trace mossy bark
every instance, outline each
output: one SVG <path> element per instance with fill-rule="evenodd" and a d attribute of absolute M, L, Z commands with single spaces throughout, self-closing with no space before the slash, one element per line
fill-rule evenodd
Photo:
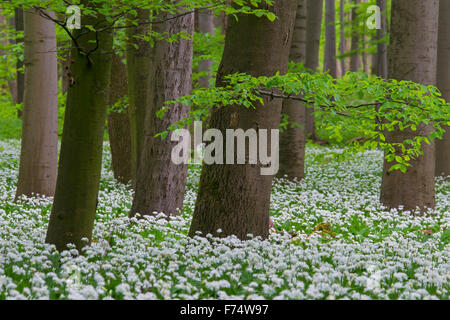
<path fill-rule="evenodd" d="M 132 165 L 130 121 L 129 120 L 128 109 L 117 111 L 113 109 L 108 112 L 108 130 L 110 143 L 112 163 L 112 169 L 114 173 L 114 177 L 120 182 L 127 185 L 132 179 Z M 122 61 L 122 57 L 116 54 L 113 56 L 111 72 L 109 103 L 110 107 L 112 107 L 118 102 L 123 101 L 123 98 L 127 96 L 127 77 L 126 66 Z M 123 108 L 123 103 L 121 105 Z"/>
<path fill-rule="evenodd" d="M 212 164 L 203 166 L 194 214 L 189 234 L 193 237 L 198 230 L 204 235 L 209 233 L 216 236 L 223 236 L 234 235 L 242 239 L 246 239 L 248 235 L 267 237 L 269 229 L 269 214 L 271 187 L 273 177 L 261 175 L 262 163 L 254 165 L 250 164 Z M 279 71 L 283 75 L 287 70 L 297 3 L 290 0 L 275 0 L 272 7 L 265 7 L 277 14 L 277 18 L 273 23 L 264 17 L 260 18 L 250 15 L 239 15 L 237 19 L 230 19 L 227 30 L 224 54 L 219 69 L 217 81 L 218 86 L 225 85 L 224 76 L 238 72 L 243 72 L 256 76 L 270 76 Z M 276 99 L 264 98 L 264 105 L 256 104 L 256 110 L 246 108 L 239 105 L 215 109 L 211 118 L 211 127 L 219 129 L 225 138 L 225 129 L 266 129 L 270 130 L 279 128 L 282 100 Z M 216 231 L 222 229 L 221 234 Z"/>
<path fill-rule="evenodd" d="M 75 244 L 79 250 L 90 241 L 94 224 L 101 171 L 103 141 L 106 118 L 110 78 L 112 42 L 113 37 L 110 31 L 99 32 L 96 38 L 96 33 L 91 31 L 78 38 L 80 46 L 85 52 L 98 46 L 89 56 L 80 52 L 74 47 L 71 52 L 71 72 L 73 76 L 74 82 L 68 89 L 67 101 L 58 172 L 57 185 L 46 238 L 46 242 L 55 245 L 58 250 L 65 250 L 68 243 Z M 94 25 L 98 28 L 107 27 L 106 21 L 103 16 L 92 17 L 82 16 L 82 25 Z M 75 37 L 81 32 L 76 30 Z M 83 242 L 83 237 L 89 240 Z"/>

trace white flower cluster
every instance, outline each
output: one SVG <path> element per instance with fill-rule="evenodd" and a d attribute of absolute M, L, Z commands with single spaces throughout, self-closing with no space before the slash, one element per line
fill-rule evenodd
<path fill-rule="evenodd" d="M 220 238 L 187 237 L 194 207 L 200 172 L 198 167 L 190 167 L 184 207 L 180 216 L 167 221 L 161 216 L 131 221 L 127 216 L 132 198 L 130 188 L 116 182 L 108 169 L 111 161 L 108 144 L 106 144 L 93 242 L 80 254 L 74 249 L 60 253 L 44 242 L 52 202 L 51 198 L 24 198 L 15 204 L 14 199 L 20 144 L 16 141 L 0 141 L 0 299 L 281 299 L 448 299 L 450 292 L 450 181 L 440 178 L 436 179 L 437 207 L 421 217 L 397 210 L 386 211 L 378 202 L 381 174 L 382 154 L 376 150 L 357 155 L 351 162 L 320 162 L 316 156 L 330 150 L 323 147 L 307 147 L 306 178 L 300 182 L 276 180 L 273 188 L 271 214 L 275 226 L 284 232 L 272 234 L 268 241 L 256 237 L 248 241 L 240 241 L 236 237 Z M 333 236 L 313 232 L 315 226 L 325 222 L 333 228 Z M 294 239 L 290 232 L 297 232 Z"/>

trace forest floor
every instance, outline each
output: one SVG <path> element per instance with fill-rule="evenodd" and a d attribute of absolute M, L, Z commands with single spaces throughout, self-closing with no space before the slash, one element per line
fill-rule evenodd
<path fill-rule="evenodd" d="M 109 145 L 105 144 L 102 179 L 93 242 L 81 255 L 74 249 L 60 254 L 51 246 L 44 243 L 52 199 L 23 199 L 17 203 L 13 202 L 16 184 L 20 147 L 19 140 L 0 141 L 0 299 L 203 299 L 208 298 L 233 299 L 448 299 L 450 295 L 450 180 L 436 178 L 437 207 L 423 216 L 415 216 L 400 210 L 387 210 L 378 203 L 381 178 L 382 152 L 372 151 L 356 155 L 351 161 L 339 162 L 334 160 L 323 163 L 321 155 L 332 148 L 308 145 L 307 152 L 306 178 L 300 182 L 276 180 L 273 187 L 271 213 L 278 232 L 273 232 L 268 240 L 255 239 L 243 242 L 233 237 L 222 239 L 197 237 L 190 239 L 187 234 L 195 202 L 200 172 L 200 168 L 190 167 L 187 189 L 182 215 L 167 222 L 163 217 L 138 220 L 126 218 L 133 198 L 129 187 L 116 182 L 110 170 Z M 319 224 L 331 227 L 331 232 L 312 232 Z"/>

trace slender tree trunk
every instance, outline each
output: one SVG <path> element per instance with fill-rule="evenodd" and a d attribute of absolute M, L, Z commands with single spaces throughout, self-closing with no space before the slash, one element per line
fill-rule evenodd
<path fill-rule="evenodd" d="M 22 70 L 24 62 L 19 58 L 16 65 L 17 71 L 17 80 L 16 78 L 17 86 L 17 104 L 21 104 L 24 100 L 25 82 L 25 76 Z M 24 13 L 22 9 L 16 7 L 15 12 L 15 27 L 16 31 L 24 31 Z M 18 109 L 18 117 L 20 118 L 22 115 L 22 111 Z M 15 43 L 22 43 L 24 39 L 18 39 Z"/>
<path fill-rule="evenodd" d="M 136 183 L 136 176 L 139 165 L 140 157 L 142 150 L 142 146 L 146 108 L 148 104 L 148 95 L 150 76 L 151 51 L 150 43 L 142 39 L 141 37 L 148 34 L 150 30 L 148 23 L 141 23 L 137 28 L 128 28 L 126 32 L 129 40 L 126 47 L 127 53 L 128 96 L 131 139 L 132 161 L 131 159 L 132 169 L 132 183 L 134 188 Z M 147 22 L 150 18 L 150 14 L 149 10 L 137 9 L 137 18 L 139 22 Z"/>
<path fill-rule="evenodd" d="M 200 33 L 208 34 L 213 35 L 214 33 L 214 16 L 212 11 L 207 10 L 203 10 L 198 13 L 198 28 Z M 207 74 L 206 76 L 201 76 L 198 83 L 200 88 L 209 88 L 210 84 L 209 83 L 211 76 L 212 60 L 208 59 L 199 61 L 198 71 Z"/>
<path fill-rule="evenodd" d="M 340 10 L 339 8 L 340 16 L 340 55 L 341 55 L 345 54 L 346 50 L 346 46 L 345 27 L 345 0 L 340 0 Z M 347 59 L 343 56 L 340 60 L 341 70 L 341 75 L 345 75 L 346 71 L 346 65 L 345 60 Z"/>
<path fill-rule="evenodd" d="M 189 234 L 193 237 L 198 230 L 204 235 L 210 233 L 216 236 L 235 235 L 239 238 L 246 239 L 249 235 L 267 237 L 269 229 L 269 213 L 272 176 L 261 175 L 262 163 L 256 165 L 248 164 L 212 164 L 203 166 L 195 210 Z M 273 23 L 263 17 L 258 18 L 252 15 L 238 15 L 238 21 L 230 19 L 227 31 L 224 54 L 218 74 L 217 85 L 224 86 L 224 76 L 237 72 L 243 72 L 256 76 L 268 76 L 273 75 L 278 71 L 284 74 L 287 70 L 297 2 L 289 0 L 275 0 L 272 6 L 262 7 L 274 12 L 278 18 Z M 246 108 L 238 105 L 230 107 L 216 109 L 212 114 L 211 127 L 219 129 L 225 138 L 225 130 L 240 128 L 244 130 L 251 128 L 256 130 L 267 129 L 269 133 L 279 127 L 282 104 L 282 100 L 276 99 L 264 98 L 264 106 L 256 103 L 256 110 Z M 220 227 L 221 233 L 216 232 Z"/>
<path fill-rule="evenodd" d="M 278 176 L 282 177 L 286 176 L 291 179 L 296 178 L 301 180 L 304 176 L 305 137 L 305 129 L 306 107 L 299 102 L 289 99 L 283 100 L 282 113 L 288 116 L 289 125 L 284 131 L 280 133 L 280 166 Z M 305 62 L 306 46 L 306 0 L 297 0 L 298 4 L 289 60 L 299 63 Z M 291 122 L 294 122 L 293 127 L 291 126 Z"/>
<path fill-rule="evenodd" d="M 168 215 L 177 215 L 182 208 L 187 172 L 187 164 L 177 165 L 171 161 L 172 148 L 177 144 L 168 137 L 163 139 L 154 135 L 167 130 L 169 125 L 187 116 L 189 110 L 186 106 L 176 105 L 160 120 L 155 113 L 162 107 L 165 101 L 174 99 L 178 97 L 188 95 L 191 89 L 193 45 L 192 41 L 182 40 L 170 43 L 164 40 L 156 41 L 154 49 L 154 58 L 152 62 L 150 89 L 148 99 L 150 109 L 146 114 L 145 131 L 134 199 L 130 216 L 134 216 L 137 213 L 144 215 L 150 215 L 154 212 L 163 212 Z M 192 35 L 194 26 L 194 14 L 189 14 L 176 19 L 171 19 L 163 23 L 155 25 L 156 31 L 161 33 L 168 32 L 173 34 L 184 31 Z M 167 19 L 171 16 L 164 16 L 163 19 Z"/>
<path fill-rule="evenodd" d="M 353 52 L 350 58 L 350 71 L 354 72 L 358 72 L 359 70 L 360 59 L 359 54 L 357 51 L 359 50 L 359 43 L 360 39 L 359 30 L 359 24 L 357 10 L 360 1 L 358 0 L 353 0 L 352 17 L 352 28 L 351 47 L 351 51 Z"/>
<path fill-rule="evenodd" d="M 105 31 L 97 33 L 91 31 L 78 38 L 79 47 L 93 50 L 88 57 L 80 52 L 74 47 L 71 52 L 71 70 L 74 82 L 69 86 L 58 171 L 57 185 L 46 238 L 47 243 L 54 244 L 59 251 L 67 249 L 67 244 L 72 243 L 79 249 L 88 244 L 91 239 L 96 209 L 101 170 L 103 141 L 106 118 L 110 78 L 112 42 L 112 33 Z M 99 15 L 95 17 L 83 15 L 81 22 L 83 26 L 90 25 L 100 29 L 109 25 L 104 16 Z M 77 37 L 81 31 L 76 30 L 73 35 Z M 82 4 L 89 7 L 90 3 L 86 0 Z M 89 241 L 82 241 L 85 237 Z M 97 43 L 98 48 L 94 50 Z"/>
<path fill-rule="evenodd" d="M 324 72 L 328 71 L 331 76 L 335 78 L 337 75 L 336 47 L 336 41 L 335 18 L 335 0 L 325 0 L 325 35 L 326 39 L 325 40 L 324 67 Z"/>
<path fill-rule="evenodd" d="M 437 48 L 437 35 L 439 7 L 439 0 L 422 1 L 418 0 L 394 0 L 392 4 L 392 18 L 391 39 L 388 53 L 389 65 L 389 77 L 398 80 L 409 80 L 428 85 L 436 84 Z M 417 207 L 435 207 L 435 191 L 434 176 L 435 168 L 434 143 L 429 144 L 423 143 L 422 149 L 424 153 L 411 162 L 412 166 L 407 169 L 406 173 L 399 172 L 399 170 L 388 172 L 393 163 L 384 162 L 381 191 L 381 202 L 388 207 L 392 208 L 403 205 L 405 209 L 413 209 Z M 397 142 L 412 138 L 417 135 L 429 135 L 433 126 L 421 125 L 416 132 L 406 131 L 385 132 L 387 142 Z"/>
<path fill-rule="evenodd" d="M 7 81 L 13 104 L 17 104 L 18 102 L 17 81 L 12 79 L 10 79 Z M 6 54 L 4 49 L 1 48 L 2 47 L 6 48 L 10 43 L 11 41 L 8 35 L 5 31 L 5 33 L 0 40 L 0 51 L 0 56 Z M 5 30 L 9 27 L 7 26 L 14 28 L 14 27 L 15 26 L 10 23 L 15 21 L 7 21 L 6 17 L 2 14 L 1 9 L 0 10 L 0 28 Z"/>
<path fill-rule="evenodd" d="M 319 65 L 319 57 L 320 43 L 323 8 L 323 1 L 311 0 L 307 0 L 307 15 L 306 38 L 306 43 L 305 66 L 315 72 Z M 306 136 L 311 136 L 315 141 L 316 137 L 316 134 L 314 121 L 313 108 L 311 107 L 306 108 Z"/>
<path fill-rule="evenodd" d="M 448 67 L 450 60 L 450 1 L 440 0 L 439 20 L 438 47 L 437 72 L 437 86 L 441 91 L 445 100 L 450 102 L 450 71 Z M 450 127 L 447 126 L 442 140 L 436 140 L 436 174 L 437 176 L 441 175 L 446 176 L 450 175 Z"/>
<path fill-rule="evenodd" d="M 377 53 L 373 57 L 372 72 L 380 77 L 387 78 L 388 74 L 387 55 L 387 44 L 384 42 L 377 44 Z M 377 4 L 380 8 L 381 14 L 382 14 L 381 19 L 381 29 L 378 29 L 376 35 L 376 40 L 379 41 L 385 37 L 387 33 L 388 28 L 387 21 L 387 7 L 386 0 L 377 0 Z"/>
<path fill-rule="evenodd" d="M 57 105 L 58 86 L 57 71 L 56 38 L 55 23 L 41 17 L 35 9 L 29 9 L 30 12 L 25 13 L 25 37 L 24 58 L 26 67 L 25 72 L 25 79 L 26 87 L 24 99 L 22 133 L 22 140 L 18 184 L 16 195 L 16 199 L 22 195 L 30 196 L 37 195 L 53 196 L 55 191 L 57 168 L 58 136 Z"/>
<path fill-rule="evenodd" d="M 131 149 L 131 144 L 130 123 L 127 109 L 117 112 L 113 110 L 108 113 L 108 130 L 111 150 L 112 162 L 112 167 L 116 180 L 124 184 L 128 184 L 132 180 Z M 109 104 L 112 108 L 117 102 L 121 103 L 120 106 L 124 106 L 123 98 L 127 96 L 127 89 L 128 89 L 126 73 L 126 66 L 122 61 L 122 57 L 116 54 L 117 55 L 113 55 L 112 62 L 110 86 Z"/>

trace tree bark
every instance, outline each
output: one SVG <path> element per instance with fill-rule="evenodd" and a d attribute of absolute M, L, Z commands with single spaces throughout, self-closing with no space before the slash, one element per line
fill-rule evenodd
<path fill-rule="evenodd" d="M 335 78 L 337 75 L 336 47 L 336 40 L 335 17 L 335 0 L 325 0 L 325 34 L 326 40 L 325 38 L 324 68 L 324 72 L 328 71 L 331 76 Z"/>
<path fill-rule="evenodd" d="M 204 235 L 209 233 L 216 236 L 225 236 L 234 235 L 242 239 L 247 239 L 249 235 L 267 237 L 269 229 L 269 213 L 272 176 L 261 175 L 262 164 L 251 165 L 247 160 L 246 164 L 218 164 L 204 165 L 201 174 L 199 189 L 195 210 L 189 234 L 193 237 L 198 230 Z M 270 76 L 278 72 L 284 74 L 287 70 L 297 2 L 289 0 L 275 0 L 272 6 L 263 5 L 263 8 L 273 11 L 278 18 L 273 23 L 263 17 L 238 14 L 238 20 L 230 19 L 227 30 L 225 48 L 218 74 L 217 85 L 224 86 L 224 76 L 238 72 L 244 72 L 253 76 Z M 211 120 L 211 127 L 219 129 L 225 138 L 225 130 L 240 128 L 244 130 L 251 128 L 256 130 L 267 129 L 269 133 L 274 129 L 279 129 L 282 100 L 264 97 L 264 105 L 256 104 L 256 110 L 238 105 L 214 110 Z M 221 233 L 216 232 L 220 227 Z"/>
<path fill-rule="evenodd" d="M 177 165 L 171 161 L 171 154 L 173 147 L 177 144 L 168 137 L 164 139 L 155 135 L 166 130 L 169 125 L 187 116 L 188 112 L 188 107 L 180 105 L 172 106 L 171 110 L 161 119 L 156 116 L 155 112 L 162 107 L 165 101 L 188 95 L 191 89 L 193 45 L 191 41 L 180 39 L 179 41 L 170 43 L 165 40 L 157 41 L 154 48 L 154 58 L 152 62 L 150 89 L 148 98 L 149 110 L 146 114 L 145 131 L 134 199 L 130 216 L 134 216 L 137 212 L 141 215 L 150 215 L 154 212 L 163 212 L 168 215 L 177 215 L 182 208 L 187 172 L 187 164 Z M 156 32 L 176 33 L 184 31 L 192 35 L 194 26 L 194 17 L 192 13 L 175 19 L 166 20 L 172 16 L 164 16 L 165 22 L 154 26 Z"/>
<path fill-rule="evenodd" d="M 25 82 L 25 76 L 23 71 L 19 71 L 23 68 L 24 63 L 21 59 L 17 59 L 17 65 L 16 63 L 17 73 L 17 77 L 16 81 L 17 89 L 17 104 L 21 104 L 24 100 Z M 15 27 L 16 31 L 24 31 L 24 11 L 19 8 L 15 8 Z M 18 109 L 18 118 L 22 117 L 22 111 Z M 16 40 L 16 43 L 22 43 L 24 39 Z"/>
<path fill-rule="evenodd" d="M 306 43 L 305 66 L 315 72 L 316 72 L 319 65 L 319 57 L 320 43 L 323 8 L 323 1 L 311 0 L 307 0 L 307 15 L 306 38 Z M 306 109 L 306 120 L 305 135 L 311 137 L 315 140 L 316 138 L 316 134 L 313 114 L 314 110 L 311 106 Z"/>
<path fill-rule="evenodd" d="M 25 80 L 26 86 L 23 109 L 22 138 L 18 184 L 16 194 L 16 199 L 22 195 L 30 196 L 35 195 L 53 196 L 55 189 L 57 169 L 58 138 L 57 103 L 58 89 L 56 43 L 56 29 L 54 23 L 44 18 L 40 17 L 38 12 L 34 9 L 30 9 L 30 12 L 25 13 L 25 44 L 24 42 Z"/>
<path fill-rule="evenodd" d="M 439 0 L 432 0 L 425 2 L 418 0 L 396 0 L 392 2 L 391 38 L 388 53 L 389 77 L 398 80 L 409 80 L 428 85 L 436 84 L 437 46 L 437 37 Z M 393 163 L 384 162 L 381 190 L 381 202 L 388 207 L 393 208 L 403 205 L 405 209 L 413 209 L 417 206 L 421 208 L 435 206 L 435 191 L 434 176 L 435 168 L 434 143 L 422 145 L 424 154 L 411 162 L 412 166 L 407 169 L 406 173 L 399 172 L 399 170 L 388 172 Z M 415 133 L 407 130 L 401 131 L 385 132 L 387 142 L 397 142 L 412 138 L 417 135 L 429 135 L 433 126 L 421 125 Z"/>
<path fill-rule="evenodd" d="M 360 1 L 358 0 L 353 0 L 352 17 L 352 28 L 351 47 L 351 51 L 353 52 L 350 58 L 350 71 L 354 72 L 358 72 L 360 63 L 359 54 L 358 49 L 359 51 L 359 43 L 360 39 L 359 30 L 359 24 L 357 10 Z"/>
<path fill-rule="evenodd" d="M 11 97 L 11 100 L 15 106 L 18 102 L 17 81 L 14 79 L 8 79 L 8 85 Z M 7 30 L 8 27 L 13 28 L 14 28 L 14 25 L 10 22 L 14 22 L 13 20 L 7 21 L 6 16 L 3 15 L 0 8 L 0 27 L 3 31 L 3 29 Z M 8 48 L 6 47 L 12 42 L 9 38 L 8 33 L 5 31 L 0 40 L 0 47 Z M 0 49 L 0 56 L 6 55 L 5 54 L 5 50 L 1 48 Z"/>
<path fill-rule="evenodd" d="M 438 45 L 437 72 L 437 86 L 442 93 L 443 97 L 446 101 L 450 101 L 450 71 L 448 67 L 450 60 L 450 1 L 440 1 L 439 20 Z M 446 176 L 450 175 L 450 127 L 446 126 L 446 132 L 445 132 L 442 140 L 436 140 L 436 167 L 435 171 L 437 176 L 441 175 Z"/>
<path fill-rule="evenodd" d="M 345 24 L 345 0 L 340 0 L 340 6 L 339 10 L 340 14 L 340 55 L 342 55 L 346 53 L 346 49 Z M 347 59 L 343 56 L 340 60 L 341 72 L 341 76 L 345 75 L 346 71 L 346 65 L 345 60 Z"/>
<path fill-rule="evenodd" d="M 46 238 L 47 243 L 54 244 L 59 251 L 67 249 L 66 244 L 73 243 L 79 249 L 88 244 L 91 239 L 96 209 L 101 169 L 103 141 L 106 118 L 110 78 L 112 42 L 112 33 L 108 31 L 99 32 L 96 38 L 96 32 L 91 31 L 78 38 L 79 47 L 94 50 L 88 55 L 79 52 L 75 46 L 71 52 L 71 71 L 74 82 L 68 89 L 66 110 L 61 147 L 56 190 Z M 83 15 L 81 22 L 83 26 L 90 25 L 100 29 L 109 25 L 104 16 L 99 14 L 95 17 Z M 80 33 L 85 31 L 76 30 L 73 35 L 77 37 Z M 90 6 L 90 2 L 86 0 L 82 2 L 85 6 Z M 89 241 L 82 241 L 85 237 Z"/>
<path fill-rule="evenodd" d="M 214 33 L 214 16 L 212 11 L 208 10 L 205 10 L 198 12 L 198 28 L 200 33 L 208 34 L 213 35 Z M 212 60 L 208 59 L 199 61 L 198 71 L 202 73 L 206 73 L 208 75 L 199 77 L 198 82 L 199 88 L 209 88 L 210 86 L 209 82 L 211 78 Z"/>
<path fill-rule="evenodd" d="M 388 74 L 387 57 L 387 44 L 384 42 L 377 44 L 377 53 L 373 57 L 372 72 L 380 77 L 387 78 Z M 376 35 L 375 40 L 379 41 L 385 37 L 388 31 L 387 18 L 387 7 L 386 0 L 377 0 L 377 4 L 380 8 L 381 14 L 381 29 L 378 29 Z"/>
<path fill-rule="evenodd" d="M 289 125 L 284 131 L 280 133 L 280 165 L 278 175 L 280 177 L 286 176 L 290 179 L 302 179 L 304 176 L 305 137 L 305 129 L 306 107 L 298 101 L 288 99 L 283 100 L 282 113 L 288 116 Z M 298 63 L 305 62 L 306 46 L 306 0 L 297 0 L 298 4 L 297 9 L 294 30 L 290 52 L 290 60 Z M 293 127 L 291 126 L 291 122 L 294 122 Z"/>
<path fill-rule="evenodd" d="M 130 123 L 128 113 L 128 108 L 119 112 L 113 110 L 108 113 L 108 130 L 111 150 L 112 162 L 112 167 L 116 180 L 124 184 L 128 184 L 132 180 L 131 147 L 131 142 Z M 128 84 L 127 86 L 126 66 L 122 61 L 122 57 L 116 54 L 112 58 L 109 103 L 111 107 L 119 101 L 123 100 L 123 98 L 127 96 Z M 123 107 L 123 102 L 121 104 Z"/>
<path fill-rule="evenodd" d="M 128 90 L 129 111 L 131 139 L 132 161 L 131 159 L 132 169 L 132 184 L 134 189 L 136 184 L 136 176 L 139 165 L 140 157 L 142 150 L 142 144 L 144 129 L 144 123 L 147 104 L 148 106 L 148 95 L 150 76 L 151 48 L 149 42 L 142 39 L 142 36 L 147 35 L 150 29 L 148 24 L 143 23 L 135 28 L 128 28 L 126 32 L 128 39 L 126 50 L 128 83 Z M 150 10 L 136 9 L 138 21 L 143 22 L 148 21 L 150 17 Z"/>

